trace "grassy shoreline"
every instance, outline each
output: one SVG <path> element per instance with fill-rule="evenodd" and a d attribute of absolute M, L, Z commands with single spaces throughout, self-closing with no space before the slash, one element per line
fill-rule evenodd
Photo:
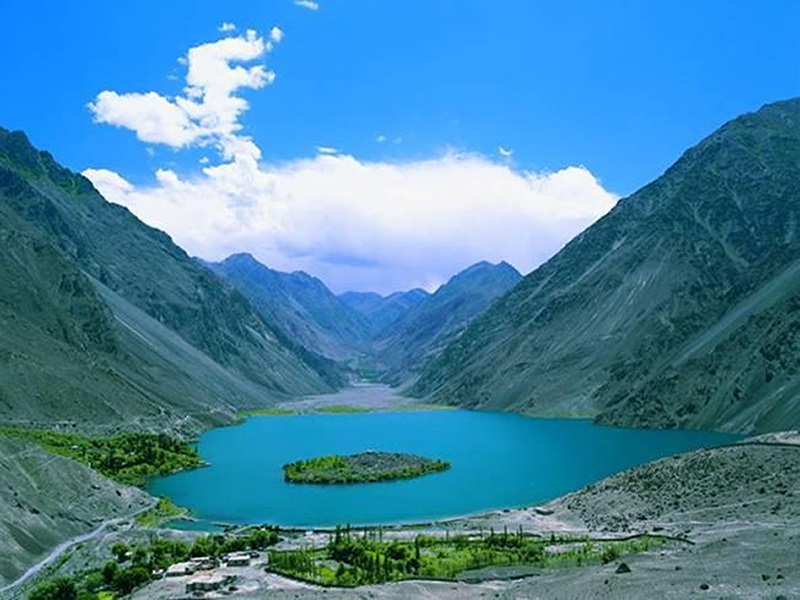
<path fill-rule="evenodd" d="M 49 452 L 75 460 L 86 465 L 118 483 L 144 488 L 150 477 L 161 476 L 205 466 L 194 443 L 171 437 L 166 434 L 136 433 L 130 432 L 104 437 L 94 437 L 73 433 L 64 433 L 47 430 L 0 427 L 1 434 L 32 442 Z"/>
<path fill-rule="evenodd" d="M 448 405 L 426 404 L 405 404 L 389 407 L 379 407 L 373 408 L 348 404 L 333 404 L 293 408 L 288 408 L 283 405 L 249 410 L 236 413 L 239 419 L 261 416 L 287 416 L 321 414 L 360 414 L 404 412 L 415 412 L 453 410 L 458 410 L 460 408 Z"/>

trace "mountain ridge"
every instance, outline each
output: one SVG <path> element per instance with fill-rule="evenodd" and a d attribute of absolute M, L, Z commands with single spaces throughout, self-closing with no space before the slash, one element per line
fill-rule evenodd
<path fill-rule="evenodd" d="M 470 321 L 495 299 L 519 281 L 521 275 L 507 262 L 495 264 L 484 261 L 471 265 L 453 276 L 432 294 L 420 289 L 394 293 L 387 296 L 366 292 L 349 292 L 336 296 L 317 278 L 301 271 L 287 273 L 271 269 L 247 253 L 236 253 L 217 263 L 197 260 L 202 264 L 227 280 L 251 301 L 265 318 L 276 324 L 284 334 L 312 353 L 320 354 L 338 362 L 341 370 L 350 372 L 349 377 L 375 379 L 397 386 L 406 384 L 414 378 L 424 360 L 435 354 Z"/>
<path fill-rule="evenodd" d="M 535 414 L 589 416 L 610 424 L 631 426 L 720 428 L 741 431 L 769 429 L 777 424 L 759 394 L 774 395 L 770 404 L 783 406 L 778 412 L 792 423 L 800 423 L 796 392 L 798 384 L 796 365 L 770 358 L 774 373 L 767 387 L 756 380 L 759 367 L 749 363 L 745 379 L 717 343 L 704 354 L 726 366 L 712 384 L 705 385 L 698 369 L 693 373 L 667 368 L 669 357 L 725 317 L 726 313 L 792 266 L 800 248 L 796 231 L 800 174 L 800 99 L 770 104 L 727 123 L 684 154 L 662 176 L 620 202 L 482 315 L 427 368 L 411 393 L 429 399 L 477 408 L 510 409 Z M 795 323 L 794 303 L 787 300 L 782 314 Z M 775 325 L 774 337 L 791 336 L 792 327 Z M 761 354 L 761 345 L 748 342 L 746 353 Z M 732 388 L 725 381 L 740 379 Z"/>
<path fill-rule="evenodd" d="M 23 133 L 0 129 L 0 241 L 3 245 L 0 273 L 7 282 L 0 294 L 0 308 L 4 326 L 0 335 L 0 414 L 19 424 L 51 423 L 66 420 L 79 427 L 117 428 L 125 426 L 152 428 L 186 427 L 191 430 L 234 421 L 236 409 L 256 407 L 297 394 L 327 392 L 334 388 L 263 319 L 237 291 L 194 262 L 164 233 L 144 225 L 125 208 L 105 201 L 86 178 L 60 166 L 49 153 L 36 151 Z"/>
<path fill-rule="evenodd" d="M 402 385 L 414 379 L 426 361 L 434 357 L 474 319 L 484 311 L 497 299 L 514 287 L 523 278 L 512 266 L 504 262 L 493 264 L 486 261 L 481 261 L 457 273 L 430 295 L 421 300 L 418 304 L 384 330 L 376 342 L 375 355 L 385 370 L 382 380 L 393 385 Z"/>
<path fill-rule="evenodd" d="M 303 271 L 288 273 L 275 270 L 261 263 L 248 253 L 236 253 L 217 263 L 202 261 L 204 265 L 236 287 L 259 311 L 264 317 L 281 329 L 286 336 L 309 350 L 333 359 L 346 359 L 357 353 L 367 336 L 368 323 L 357 313 L 353 311 L 331 292 L 321 280 Z"/>

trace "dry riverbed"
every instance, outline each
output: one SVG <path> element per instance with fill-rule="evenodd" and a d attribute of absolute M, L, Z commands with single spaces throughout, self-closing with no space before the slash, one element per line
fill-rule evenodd
<path fill-rule="evenodd" d="M 363 383 L 354 385 L 334 394 L 311 396 L 296 400 L 285 401 L 277 405 L 278 411 L 303 414 L 307 413 L 364 412 L 385 412 L 411 410 L 440 410 L 452 408 L 442 405 L 434 405 L 423 403 L 416 399 L 404 397 L 398 394 L 396 390 L 384 385 Z"/>

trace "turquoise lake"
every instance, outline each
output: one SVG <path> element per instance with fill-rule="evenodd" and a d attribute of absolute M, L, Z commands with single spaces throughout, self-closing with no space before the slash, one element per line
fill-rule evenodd
<path fill-rule="evenodd" d="M 237 524 L 268 524 L 300 527 L 415 522 L 458 516 L 494 509 L 520 507 L 546 501 L 632 466 L 681 452 L 735 441 L 739 437 L 717 433 L 684 431 L 632 430 L 599 426 L 585 420 L 535 419 L 512 414 L 449 410 L 437 411 L 252 417 L 242 425 L 209 431 L 199 439 L 199 451 L 210 467 L 152 480 L 149 492 L 170 497 L 176 504 L 188 507 L 199 520 Z M 451 470 L 404 481 L 330 486 L 290 484 L 283 481 L 282 464 L 300 459 L 329 454 L 351 454 L 369 450 L 405 452 L 451 461 Z"/>

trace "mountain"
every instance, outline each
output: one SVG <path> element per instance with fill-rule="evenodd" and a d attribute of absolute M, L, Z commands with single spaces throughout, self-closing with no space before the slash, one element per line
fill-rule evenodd
<path fill-rule="evenodd" d="M 684 154 L 664 175 L 624 200 L 480 316 L 424 372 L 411 393 L 468 407 L 523 411 L 543 415 L 595 416 L 599 421 L 617 425 L 655 427 L 697 427 L 744 431 L 800 427 L 800 136 L 800 98 L 768 105 L 731 121 Z"/>
<path fill-rule="evenodd" d="M 269 322 L 274 323 L 289 337 L 310 350 L 331 358 L 345 358 L 357 352 L 368 337 L 369 323 L 357 312 L 353 310 L 329 290 L 322 281 L 301 271 L 286 273 L 271 269 L 259 262 L 248 253 L 234 254 L 220 263 L 203 263 L 209 268 L 227 280 L 247 298 Z"/>
<path fill-rule="evenodd" d="M 23 133 L 0 130 L 0 310 L 0 416 L 6 423 L 47 424 L 66 422 L 83 428 L 197 428 L 231 421 L 236 410 L 295 395 L 331 391 L 322 368 L 298 350 L 237 291 L 186 255 L 166 234 L 145 225 L 124 208 L 107 202 L 85 178 L 58 165 L 50 154 L 33 148 Z"/>
<path fill-rule="evenodd" d="M 385 374 L 381 379 L 394 385 L 407 382 L 417 374 L 424 362 L 436 356 L 474 318 L 489 307 L 494 300 L 507 292 L 521 280 L 522 276 L 511 266 L 504 262 L 495 265 L 487 262 L 480 262 L 457 274 L 433 294 L 419 301 L 385 329 L 374 345 L 374 353 Z"/>
<path fill-rule="evenodd" d="M 104 522 L 127 517 L 152 505 L 152 499 L 142 490 L 116 484 L 84 465 L 64 457 L 47 452 L 35 443 L 0 434 L 0 471 L 2 478 L 0 489 L 0 595 L 6 598 L 3 588 L 25 572 L 32 564 L 42 559 L 57 545 L 80 535 L 86 535 Z"/>
<path fill-rule="evenodd" d="M 369 322 L 372 337 L 376 337 L 383 331 L 431 295 L 423 289 L 416 288 L 409 291 L 393 293 L 385 297 L 373 292 L 346 292 L 338 296 L 342 302 L 361 315 Z"/>

